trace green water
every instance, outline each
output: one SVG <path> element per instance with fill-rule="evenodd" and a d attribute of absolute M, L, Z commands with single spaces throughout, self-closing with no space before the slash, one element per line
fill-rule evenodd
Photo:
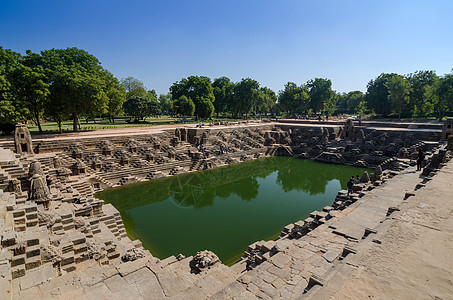
<path fill-rule="evenodd" d="M 276 238 L 286 225 L 309 216 L 310 212 L 331 204 L 340 189 L 345 189 L 348 179 L 353 175 L 361 175 L 365 169 L 339 165 L 333 165 L 286 157 L 272 157 L 228 166 L 206 171 L 191 173 L 103 191 L 95 196 L 113 204 L 120 212 L 128 234 L 132 239 L 139 238 L 145 247 L 156 257 L 163 258 L 181 253 L 187 256 L 193 255 L 198 251 L 207 249 L 216 253 L 224 264 L 232 264 L 242 256 L 248 245 L 256 241 Z"/>

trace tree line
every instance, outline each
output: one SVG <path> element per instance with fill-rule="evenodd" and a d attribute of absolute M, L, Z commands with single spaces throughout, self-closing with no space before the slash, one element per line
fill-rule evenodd
<path fill-rule="evenodd" d="M 382 73 L 376 78 L 369 81 L 366 92 L 356 91 L 345 93 L 334 92 L 330 79 L 316 78 L 299 85 L 289 81 L 278 94 L 251 78 L 245 78 L 236 83 L 225 77 L 211 79 L 205 76 L 190 76 L 172 84 L 168 93 L 159 95 L 153 90 L 147 90 L 142 81 L 132 77 L 118 79 L 110 72 L 101 66 L 101 62 L 94 56 L 81 49 L 75 48 L 43 50 L 38 54 L 28 50 L 25 55 L 0 47 L 0 131 L 6 132 L 12 130 L 15 123 L 31 119 L 42 133 L 41 120 L 55 121 L 61 130 L 62 121 L 73 120 L 73 130 L 77 131 L 81 118 L 93 119 L 97 116 L 105 116 L 115 123 L 115 117 L 124 114 L 138 121 L 152 115 L 175 114 L 205 119 L 209 118 L 214 114 L 229 114 L 234 117 L 271 113 L 293 116 L 300 114 L 361 114 L 373 113 L 385 117 L 436 117 L 440 120 L 453 111 L 453 72 L 439 77 L 434 71 L 419 71 L 405 75 L 393 73 Z"/>

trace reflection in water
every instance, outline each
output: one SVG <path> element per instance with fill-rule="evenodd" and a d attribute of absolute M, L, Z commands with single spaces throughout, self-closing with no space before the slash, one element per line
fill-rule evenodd
<path fill-rule="evenodd" d="M 231 263 L 240 255 L 247 246 L 257 240 L 273 238 L 287 224 L 307 217 L 310 212 L 331 204 L 338 190 L 345 185 L 351 175 L 362 174 L 364 170 L 345 166 L 323 164 L 308 160 L 303 160 L 286 157 L 275 157 L 251 161 L 211 170 L 181 175 L 103 191 L 96 196 L 111 203 L 120 211 L 128 233 L 132 238 L 140 238 L 145 246 L 155 255 L 162 258 L 175 254 L 193 255 L 197 250 L 211 249 L 226 263 Z"/>
<path fill-rule="evenodd" d="M 296 163 L 293 158 L 279 157 L 273 157 L 211 170 L 186 174 L 134 185 L 134 192 L 137 201 L 130 202 L 124 201 L 114 204 L 120 206 L 120 210 L 128 209 L 146 204 L 163 201 L 170 198 L 177 205 L 181 207 L 192 207 L 199 208 L 212 205 L 215 197 L 227 198 L 234 194 L 240 197 L 245 201 L 251 201 L 257 197 L 259 188 L 258 178 L 265 178 L 275 171 L 277 175 L 276 183 L 286 192 L 295 191 L 305 192 L 310 195 L 315 195 L 325 193 L 325 189 L 328 182 L 334 179 L 340 180 L 344 188 L 348 178 L 341 178 L 341 174 L 345 166 L 331 165 L 309 161 L 298 161 L 304 162 L 303 166 Z M 121 195 L 133 186 L 128 186 L 111 190 L 100 193 L 101 198 L 108 193 L 111 201 L 118 199 L 126 199 Z M 362 174 L 364 169 L 355 169 L 358 174 Z M 117 196 L 111 195 L 113 191 Z M 149 197 L 152 192 L 152 198 Z"/>

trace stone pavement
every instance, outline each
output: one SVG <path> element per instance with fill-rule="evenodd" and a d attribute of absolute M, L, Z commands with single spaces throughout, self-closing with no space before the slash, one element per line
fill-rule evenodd
<path fill-rule="evenodd" d="M 446 165 L 423 188 L 413 191 L 414 195 L 409 197 L 399 205 L 398 210 L 394 212 L 383 220 L 373 233 L 357 246 L 357 253 L 346 258 L 343 263 L 338 265 L 337 269 L 317 292 L 311 295 L 310 299 L 452 299 L 453 291 L 453 243 L 452 235 L 453 229 L 453 199 L 451 195 L 453 191 L 453 160 Z"/>
<path fill-rule="evenodd" d="M 356 204 L 350 207 L 351 212 L 331 225 L 332 228 L 335 228 L 335 233 L 357 240 L 362 238 L 367 228 L 373 230 L 386 215 L 389 207 L 396 206 L 403 202 L 404 193 L 408 191 L 413 191 L 416 184 L 420 182 L 420 172 L 416 172 L 416 167 L 409 167 L 396 176 L 386 182 L 380 187 L 368 192 L 366 196 L 357 201 Z"/>

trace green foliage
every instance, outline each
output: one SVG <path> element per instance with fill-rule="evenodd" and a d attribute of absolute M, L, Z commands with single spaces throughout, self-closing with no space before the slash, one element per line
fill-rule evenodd
<path fill-rule="evenodd" d="M 182 115 L 187 116 L 192 116 L 194 113 L 195 109 L 195 105 L 191 99 L 186 97 L 187 96 L 181 96 L 180 98 L 175 100 L 173 106 L 176 112 Z"/>
<path fill-rule="evenodd" d="M 428 90 L 427 94 L 436 110 L 438 115 L 438 120 L 441 121 L 445 115 L 447 111 L 453 110 L 453 73 L 443 75 L 438 81 L 436 81 L 432 88 Z"/>
<path fill-rule="evenodd" d="M 365 97 L 367 104 L 367 109 L 372 110 L 376 113 L 384 116 L 388 116 L 391 112 L 391 105 L 388 97 L 389 93 L 388 89 L 386 85 L 387 81 L 393 76 L 398 74 L 393 73 L 391 74 L 383 73 L 375 79 L 370 81 L 367 86 L 367 91 Z"/>
<path fill-rule="evenodd" d="M 259 84 L 257 81 L 250 78 L 245 78 L 236 84 L 234 88 L 233 105 L 233 110 L 237 113 L 246 114 L 250 113 L 251 109 L 257 104 L 259 96 Z"/>
<path fill-rule="evenodd" d="M 21 113 L 21 106 L 18 102 L 15 96 L 13 82 L 14 84 L 14 77 L 15 71 L 20 65 L 21 55 L 9 49 L 4 49 L 0 45 L 0 127 L 0 131 L 5 133 L 14 128 L 15 123 L 24 118 Z"/>
<path fill-rule="evenodd" d="M 314 110 L 315 112 L 326 111 L 326 113 L 331 113 L 334 106 L 335 105 L 334 100 L 334 93 L 331 88 L 331 81 L 328 79 L 316 78 L 313 80 L 308 80 L 307 85 L 309 91 L 308 93 L 310 97 L 310 108 Z"/>
<path fill-rule="evenodd" d="M 146 90 L 144 85 L 143 82 L 131 76 L 121 79 L 121 84 L 125 89 L 127 93 L 131 92 L 139 88 L 142 88 L 145 92 L 146 93 Z"/>
<path fill-rule="evenodd" d="M 136 122 L 145 118 L 152 115 L 159 114 L 160 112 L 160 107 L 159 102 L 155 99 L 151 99 L 147 97 L 133 96 L 125 101 L 123 105 L 124 112 L 128 115 L 134 117 Z"/>
<path fill-rule="evenodd" d="M 426 117 L 434 111 L 434 105 L 427 96 L 427 92 L 439 79 L 439 78 L 434 71 L 417 71 L 414 73 L 410 74 L 406 77 L 411 87 L 410 95 L 409 104 L 403 108 L 403 114 L 407 116 L 411 116 Z"/>
<path fill-rule="evenodd" d="M 178 99 L 182 96 L 185 96 L 193 101 L 195 105 L 195 116 L 202 118 L 209 118 L 212 114 L 212 110 L 210 113 L 210 107 L 214 107 L 204 102 L 208 101 L 212 104 L 215 100 L 214 94 L 214 90 L 212 86 L 211 81 L 208 77 L 204 76 L 191 76 L 187 78 L 183 78 L 180 82 L 175 82 L 170 88 L 171 95 L 173 100 Z"/>
<path fill-rule="evenodd" d="M 55 100 L 57 94 L 61 101 L 58 106 L 64 111 L 54 112 L 54 115 L 61 115 L 72 114 L 73 120 L 73 130 L 77 132 L 77 127 L 79 115 L 83 115 L 87 117 L 93 117 L 107 112 L 109 98 L 107 96 L 105 92 L 105 85 L 103 69 L 100 65 L 98 59 L 84 50 L 75 48 L 69 48 L 65 49 L 52 49 L 42 51 L 40 58 L 30 52 L 28 54 L 34 63 L 39 63 L 45 70 L 47 81 L 50 85 L 51 98 Z"/>
<path fill-rule="evenodd" d="M 214 90 L 213 91 L 215 98 L 214 106 L 217 114 L 226 112 L 231 109 L 231 106 L 233 98 L 234 83 L 230 81 L 230 79 L 226 77 L 222 77 L 215 79 L 212 85 Z"/>
<path fill-rule="evenodd" d="M 284 90 L 279 92 L 278 101 L 284 110 L 293 113 L 304 113 L 308 110 L 309 106 L 309 99 L 308 90 L 305 85 L 297 86 L 294 82 L 289 82 L 285 85 Z"/>
<path fill-rule="evenodd" d="M 171 110 L 172 112 L 173 106 L 173 102 L 172 97 L 170 93 L 166 93 L 168 94 L 161 94 L 158 99 L 161 109 L 164 114 L 169 114 Z"/>
<path fill-rule="evenodd" d="M 348 93 L 344 94 L 337 95 L 337 104 L 338 112 L 341 113 L 357 114 L 361 115 L 364 113 L 365 107 L 362 106 L 365 105 L 365 99 L 364 101 L 365 95 L 360 91 L 353 91 Z M 360 111 L 361 113 L 358 112 Z"/>
<path fill-rule="evenodd" d="M 20 102 L 22 107 L 24 107 L 24 113 L 26 113 L 26 117 L 32 118 L 39 128 L 39 132 L 42 132 L 40 120 L 42 119 L 45 107 L 48 105 L 47 97 L 49 93 L 49 84 L 46 83 L 46 77 L 43 69 L 40 65 L 33 68 L 21 65 L 16 68 L 14 72 L 14 89 L 17 101 Z"/>
<path fill-rule="evenodd" d="M 122 113 L 122 106 L 126 99 L 126 90 L 123 85 L 121 85 L 119 81 L 113 74 L 106 70 L 104 70 L 105 92 L 108 98 L 107 114 L 108 114 L 110 119 L 114 122 L 114 117 Z"/>
<path fill-rule="evenodd" d="M 256 105 L 256 110 L 257 112 L 266 113 L 271 111 L 277 100 L 277 97 L 274 91 L 266 87 L 261 87 L 258 92 L 258 97 Z"/>
<path fill-rule="evenodd" d="M 198 116 L 201 118 L 207 119 L 211 117 L 214 111 L 214 106 L 210 99 L 206 98 L 200 98 L 198 102 Z"/>
<path fill-rule="evenodd" d="M 410 85 L 408 81 L 404 77 L 400 75 L 395 74 L 389 78 L 385 84 L 385 86 L 388 90 L 388 100 L 392 107 L 393 111 L 398 112 L 398 118 L 401 119 L 401 113 L 403 109 L 404 105 L 409 104 Z"/>

